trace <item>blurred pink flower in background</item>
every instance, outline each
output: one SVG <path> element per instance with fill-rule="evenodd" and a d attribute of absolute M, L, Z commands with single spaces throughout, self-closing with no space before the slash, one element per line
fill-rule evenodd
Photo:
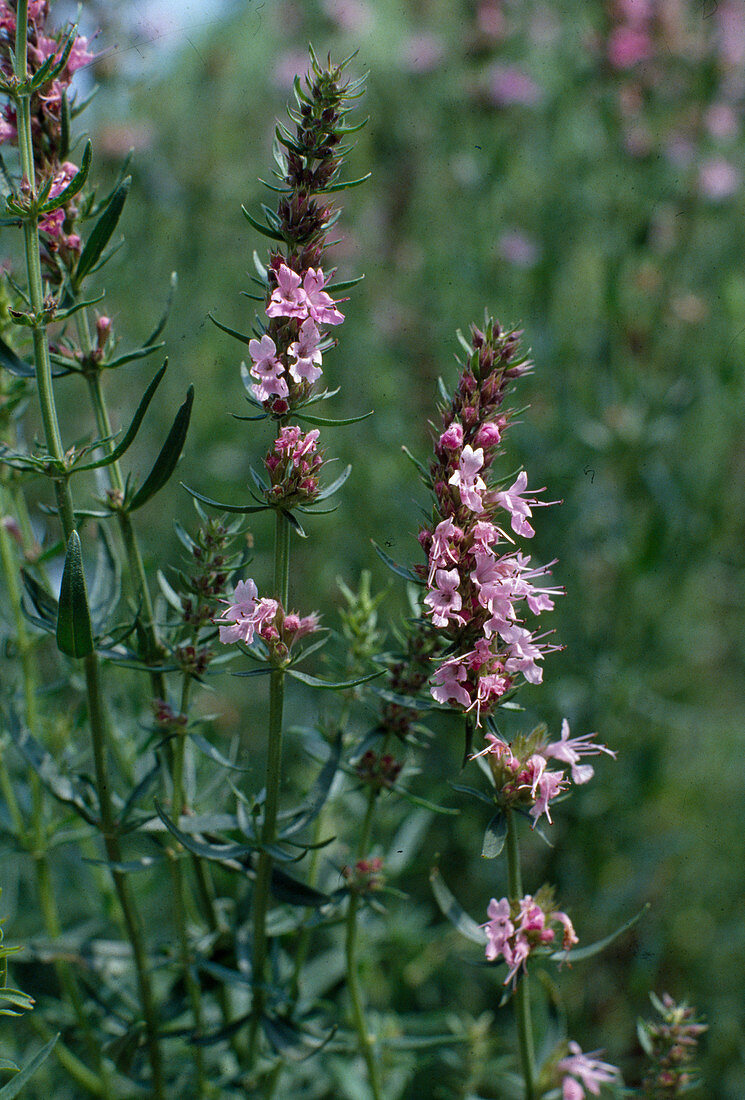
<path fill-rule="evenodd" d="M 433 34 L 425 32 L 408 37 L 405 41 L 401 53 L 401 64 L 408 71 L 418 73 L 430 72 L 439 66 L 444 56 L 444 47 L 440 38 Z"/>
<path fill-rule="evenodd" d="M 745 63 L 745 4 L 740 0 L 722 0 L 716 10 L 717 20 L 719 25 L 720 55 L 727 66 L 738 67 Z"/>
<path fill-rule="evenodd" d="M 714 137 L 722 139 L 732 137 L 737 134 L 738 126 L 737 114 L 728 103 L 720 102 L 711 105 L 706 112 L 705 121 L 708 132 Z"/>
<path fill-rule="evenodd" d="M 518 230 L 512 230 L 501 235 L 498 242 L 498 252 L 502 259 L 517 267 L 524 268 L 529 268 L 535 265 L 539 258 L 540 252 L 538 244 L 531 238 Z"/>
<path fill-rule="evenodd" d="M 741 177 L 737 168 L 724 158 L 712 158 L 702 164 L 699 173 L 699 187 L 702 194 L 713 201 L 722 201 L 734 195 L 740 187 Z"/>
<path fill-rule="evenodd" d="M 506 31 L 506 23 L 500 3 L 496 0 L 482 0 L 477 9 L 477 25 L 480 32 L 486 36 L 495 40 L 503 37 Z"/>
<path fill-rule="evenodd" d="M 291 87 L 297 74 L 305 72 L 307 65 L 307 51 L 303 49 L 293 49 L 281 55 L 278 59 L 272 72 L 272 83 L 279 89 L 285 89 Z"/>
<path fill-rule="evenodd" d="M 619 69 L 629 69 L 641 61 L 648 60 L 653 54 L 653 43 L 646 30 L 642 30 L 626 25 L 616 27 L 610 34 L 607 47 L 608 53 L 608 59 L 612 67 Z"/>
<path fill-rule="evenodd" d="M 324 0 L 323 7 L 325 14 L 342 30 L 352 33 L 358 33 L 366 29 L 371 22 L 372 14 L 370 7 L 364 0 Z"/>
<path fill-rule="evenodd" d="M 497 64 L 491 68 L 488 74 L 490 98 L 496 106 L 507 106 L 518 104 L 529 106 L 535 105 L 542 97 L 542 90 L 529 75 L 517 66 Z"/>

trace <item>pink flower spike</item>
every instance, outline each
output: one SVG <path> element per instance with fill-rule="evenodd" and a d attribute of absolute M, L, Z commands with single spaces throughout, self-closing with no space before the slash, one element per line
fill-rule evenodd
<path fill-rule="evenodd" d="M 304 319 L 308 316 L 308 307 L 306 294 L 301 287 L 301 276 L 292 270 L 285 264 L 281 264 L 276 274 L 278 286 L 272 293 L 270 301 L 266 309 L 267 317 L 288 317 Z"/>
<path fill-rule="evenodd" d="M 563 1100 L 584 1100 L 586 1088 L 594 1097 L 600 1095 L 600 1084 L 616 1081 L 619 1076 L 619 1069 L 596 1058 L 600 1051 L 585 1055 L 578 1044 L 572 1041 L 569 1045 L 570 1054 L 559 1062 L 557 1068 L 559 1074 L 563 1074 L 562 1089 Z"/>
<path fill-rule="evenodd" d="M 336 325 L 343 323 L 344 316 L 336 307 L 336 303 L 323 288 L 325 284 L 325 277 L 321 268 L 315 269 L 309 268 L 303 280 L 303 288 L 308 312 L 310 316 L 317 324 Z"/>
<path fill-rule="evenodd" d="M 591 742 L 597 734 L 591 733 L 571 738 L 569 725 L 567 720 L 563 719 L 562 723 L 560 740 L 549 745 L 543 750 L 545 757 L 555 759 L 571 766 L 572 781 L 579 785 L 586 783 L 592 778 L 595 769 L 590 765 L 579 765 L 581 756 L 591 755 L 606 754 L 615 759 L 617 754 L 605 746 Z"/>
<path fill-rule="evenodd" d="M 296 361 L 290 365 L 289 370 L 292 377 L 298 384 L 304 380 L 310 383 L 314 382 L 323 374 L 320 366 L 322 359 L 322 354 L 319 349 L 320 335 L 317 327 L 312 317 L 308 317 L 301 325 L 298 340 L 290 344 L 288 348 L 288 354 L 294 357 Z"/>

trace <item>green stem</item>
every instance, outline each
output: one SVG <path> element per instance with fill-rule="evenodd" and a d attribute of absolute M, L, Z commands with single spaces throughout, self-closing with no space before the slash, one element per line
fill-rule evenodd
<path fill-rule="evenodd" d="M 528 974 L 527 970 L 518 980 L 515 995 L 515 1009 L 520 1059 L 525 1089 L 525 1100 L 535 1100 L 534 1070 L 535 1062 L 533 1033 L 531 1015 Z M 523 896 L 520 862 L 520 855 L 517 831 L 517 824 L 512 810 L 508 808 L 505 812 L 507 823 L 508 890 L 510 902 L 519 901 Z"/>
<path fill-rule="evenodd" d="M 346 955 L 347 987 L 351 1001 L 353 1020 L 358 1036 L 360 1049 L 367 1066 L 370 1087 L 375 1100 L 382 1100 L 382 1091 L 379 1072 L 379 1066 L 374 1047 L 374 1036 L 370 1035 L 366 1024 L 363 999 L 360 987 L 356 954 L 358 925 L 357 919 L 360 897 L 358 892 L 350 893 L 346 922 Z M 358 859 L 364 858 L 368 853 L 373 818 L 378 792 L 371 785 L 368 795 L 368 803 L 358 849 Z"/>
<path fill-rule="evenodd" d="M 162 655 L 162 647 L 158 638 L 153 604 L 140 547 L 130 515 L 120 510 L 117 514 L 118 523 L 127 558 L 131 586 L 140 608 L 140 621 L 146 644 L 146 652 L 142 655 L 146 663 L 157 662 Z M 103 445 L 108 454 L 113 450 L 112 427 L 100 380 L 100 375 L 96 373 L 87 377 L 88 388 L 95 415 L 99 435 L 109 441 Z M 119 462 L 115 461 L 106 467 L 111 488 L 120 493 L 124 493 L 124 483 Z M 153 693 L 156 698 L 165 699 L 166 691 L 164 674 L 156 669 L 152 669 L 150 675 Z M 86 317 L 80 317 L 79 328 L 84 352 L 90 353 L 90 340 Z"/>
<path fill-rule="evenodd" d="M 64 469 L 64 455 L 54 398 L 47 332 L 43 317 L 43 288 L 41 272 L 38 221 L 34 216 L 24 220 L 24 231 L 29 297 L 34 315 L 33 338 L 36 374 L 46 445 L 59 470 Z M 108 859 L 112 863 L 120 863 L 122 854 L 115 825 L 106 754 L 107 729 L 102 701 L 98 658 L 95 652 L 84 658 L 88 711 L 101 819 L 100 826 Z M 128 935 L 132 946 L 142 1007 L 145 1018 L 146 1041 L 151 1065 L 155 1100 L 165 1100 L 165 1088 L 157 1028 L 157 1021 L 142 931 L 126 875 L 112 867 L 112 874 Z M 18 139 L 22 172 L 35 195 L 35 173 L 29 95 L 17 95 L 16 99 Z M 27 79 L 27 26 L 28 0 L 18 0 L 16 15 L 17 21 L 15 75 L 21 83 Z M 75 527 L 74 507 L 67 476 L 56 476 L 55 493 L 65 541 L 69 539 Z"/>
<path fill-rule="evenodd" d="M 266 1002 L 265 976 L 267 953 L 266 921 L 269 904 L 270 887 L 273 859 L 263 847 L 259 854 L 253 901 L 253 933 L 254 939 L 252 989 L 253 997 L 249 1041 L 249 1066 L 253 1066 L 256 1058 L 260 1023 Z M 262 846 L 269 846 L 275 842 L 281 772 L 284 692 L 284 669 L 276 666 L 270 674 L 270 690 L 265 800 L 261 834 Z M 290 529 L 288 521 L 278 509 L 276 515 L 273 595 L 287 608 L 289 588 L 289 551 Z"/>

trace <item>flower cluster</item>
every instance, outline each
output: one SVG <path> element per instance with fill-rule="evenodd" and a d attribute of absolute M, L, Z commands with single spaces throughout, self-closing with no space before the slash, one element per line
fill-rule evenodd
<path fill-rule="evenodd" d="M 549 567 L 531 565 L 531 559 L 515 548 L 513 535 L 531 538 L 535 532 L 530 522 L 533 508 L 554 502 L 541 501 L 528 489 L 524 470 L 509 486 L 490 489 L 485 478 L 500 450 L 501 439 L 511 417 L 501 409 L 508 384 L 530 369 L 528 361 L 517 359 L 518 333 L 503 333 L 498 324 L 490 320 L 484 333 L 473 326 L 471 347 L 455 394 L 442 415 L 442 431 L 437 440 L 430 475 L 435 498 L 433 524 L 419 533 L 419 540 L 428 557 L 428 565 L 417 569 L 428 584 L 424 602 L 433 625 L 449 637 L 454 651 L 435 671 L 430 692 L 440 703 L 454 703 L 476 713 L 476 724 L 513 685 L 519 676 L 533 684 L 542 680 L 541 661 L 546 653 L 557 648 L 530 632 L 521 616 L 523 603 L 533 616 L 553 609 L 553 599 L 561 590 L 543 583 Z"/>
<path fill-rule="evenodd" d="M 559 741 L 548 742 L 545 726 L 539 727 L 529 735 L 516 737 L 511 745 L 492 733 L 486 733 L 487 746 L 477 755 L 486 756 L 493 776 L 500 805 L 504 808 L 517 806 L 528 807 L 534 826 L 544 813 L 551 824 L 550 802 L 572 783 L 580 785 L 589 781 L 594 773 L 593 765 L 580 763 L 581 757 L 603 753 L 615 758 L 616 754 L 605 746 L 594 742 L 595 733 L 571 737 L 568 721 L 563 719 Z M 558 770 L 549 768 L 550 762 L 558 762 L 569 768 L 569 778 L 564 769 Z"/>
<path fill-rule="evenodd" d="M 286 612 L 278 600 L 265 597 L 259 598 L 255 582 L 250 579 L 246 581 L 238 581 L 232 599 L 221 601 L 229 605 L 222 617 L 218 619 L 220 640 L 224 644 L 239 642 L 250 645 L 257 634 L 267 645 L 272 663 L 283 663 L 287 660 L 291 646 L 300 639 L 319 630 L 319 618 L 315 612 L 301 618 L 296 612 Z"/>
<path fill-rule="evenodd" d="M 551 925 L 558 925 L 562 930 L 562 948 L 567 951 L 578 941 L 569 917 L 554 906 L 552 891 L 544 886 L 535 897 L 526 895 L 518 901 L 512 902 L 506 897 L 499 900 L 491 898 L 487 910 L 489 919 L 483 926 L 487 935 L 486 959 L 494 962 L 501 956 L 507 964 L 508 970 L 504 985 L 511 983 L 515 986 L 521 969 L 525 970 L 528 957 L 537 947 L 544 947 L 555 942 L 557 930 Z"/>
<path fill-rule="evenodd" d="M 50 167 L 54 170 L 60 163 L 62 99 L 67 96 L 74 73 L 92 61 L 94 56 L 88 50 L 88 40 L 82 36 L 75 36 L 64 66 L 58 74 L 34 93 L 31 100 L 32 132 L 38 169 L 46 176 Z M 49 0 L 30 0 L 28 7 L 28 70 L 31 77 L 52 57 L 61 61 L 68 34 L 63 29 L 48 34 L 47 20 L 49 15 Z M 5 0 L 0 0 L 0 72 L 5 80 L 12 80 L 13 74 L 11 55 L 15 48 L 16 20 L 16 7 Z M 17 122 L 15 110 L 7 104 L 0 117 L 0 144 L 15 144 L 17 140 Z"/>
<path fill-rule="evenodd" d="M 378 754 L 371 750 L 367 750 L 355 766 L 356 773 L 361 781 L 376 790 L 389 789 L 394 785 L 402 769 L 402 764 L 389 753 Z"/>
<path fill-rule="evenodd" d="M 557 1070 L 562 1085 L 562 1100 L 584 1100 L 587 1091 L 594 1096 L 598 1096 L 600 1092 L 600 1085 L 618 1080 L 619 1070 L 610 1064 L 599 1060 L 596 1056 L 597 1052 L 590 1054 L 584 1054 L 576 1042 L 572 1041 L 568 1043 L 569 1054 L 558 1063 Z"/>
<path fill-rule="evenodd" d="M 688 1091 L 694 1082 L 695 1076 L 694 1062 L 699 1038 L 708 1027 L 696 1019 L 695 1010 L 684 1003 L 678 1005 L 670 995 L 665 993 L 660 1000 L 653 995 L 651 1000 L 662 1017 L 662 1022 L 646 1020 L 640 1023 L 639 1036 L 653 1066 L 643 1080 L 644 1095 L 656 1100 L 672 1100 Z"/>
<path fill-rule="evenodd" d="M 360 894 L 370 893 L 380 890 L 384 884 L 382 875 L 383 861 L 381 857 L 370 857 L 372 858 L 358 860 L 353 867 L 344 866 L 341 873 L 350 892 Z"/>
<path fill-rule="evenodd" d="M 304 434 L 298 426 L 287 426 L 282 428 L 271 449 L 263 461 L 272 481 L 266 497 L 272 503 L 281 503 L 287 506 L 298 503 L 306 504 L 315 501 L 319 491 L 318 476 L 323 463 L 323 455 L 316 450 L 320 432 L 316 428 Z"/>

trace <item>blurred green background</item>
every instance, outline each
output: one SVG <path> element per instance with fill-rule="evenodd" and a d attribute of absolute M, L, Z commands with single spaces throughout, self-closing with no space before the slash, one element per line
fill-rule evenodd
<path fill-rule="evenodd" d="M 649 900 L 650 913 L 596 962 L 559 975 L 571 1031 L 586 1050 L 602 1046 L 633 1083 L 637 1053 L 634 1027 L 650 989 L 693 1000 L 710 1024 L 703 1059 L 707 1097 L 740 1100 L 745 1094 L 745 779 L 743 678 L 745 447 L 742 361 L 745 354 L 745 8 L 738 2 L 562 0 L 561 4 L 491 0 L 328 0 L 237 4 L 160 6 L 91 4 L 84 18 L 101 26 L 95 79 L 102 87 L 88 114 L 99 176 L 110 177 L 132 145 L 134 188 L 121 222 L 128 242 L 108 268 L 106 305 L 124 345 L 148 334 L 159 314 L 171 270 L 179 272 L 179 291 L 167 332 L 168 398 L 138 445 L 144 466 L 187 384 L 194 381 L 198 399 L 180 478 L 221 501 L 246 500 L 249 471 L 270 442 L 267 431 L 231 418 L 247 410 L 239 377 L 240 347 L 209 323 L 208 311 L 244 332 L 253 322 L 249 282 L 253 249 L 266 250 L 239 210 L 269 200 L 256 178 L 270 172 L 273 121 L 284 109 L 293 74 L 305 68 L 306 42 L 338 59 L 358 49 L 352 71 L 370 73 L 362 113 L 370 116 L 348 164 L 352 178 L 373 171 L 370 182 L 344 194 L 339 244 L 329 251 L 343 278 L 366 274 L 350 295 L 339 347 L 324 364 L 329 384 L 342 386 L 332 414 L 376 413 L 365 422 L 324 435 L 328 452 L 355 464 L 338 511 L 312 525 L 292 564 L 293 604 L 336 622 L 337 575 L 355 586 L 362 568 L 372 568 L 376 588 L 389 582 L 369 543 L 373 536 L 401 561 L 418 560 L 417 509 L 426 499 L 401 446 L 427 461 L 437 376 L 454 383 L 455 330 L 490 314 L 523 330 L 537 367 L 516 398 L 530 407 L 509 435 L 504 473 L 520 465 L 564 505 L 539 514 L 533 552 L 566 588 L 551 623 L 566 650 L 547 659 L 544 686 L 523 691 L 524 722 L 568 718 L 576 732 L 595 731 L 618 752 L 618 763 L 600 761 L 596 780 L 557 811 L 550 850 L 534 840 L 525 875 L 530 886 L 553 880 L 585 943 L 606 935 Z M 427 874 L 434 857 L 476 919 L 504 883 L 479 855 L 483 822 L 470 804 L 459 817 L 433 821 L 417 867 L 396 884 L 410 891 L 431 924 L 426 933 L 401 910 L 389 920 L 381 950 L 391 953 L 376 993 L 380 1006 L 410 1012 L 495 1009 L 499 986 L 485 971 L 463 970 L 462 953 L 430 899 Z M 179 557 L 162 517 L 169 507 L 189 515 L 188 499 L 174 482 L 159 509 L 143 510 L 149 557 L 160 565 Z M 462 750 L 460 732 L 445 728 L 432 756 L 430 791 L 449 801 Z M 112 402 L 124 421 L 154 367 L 133 363 L 108 382 Z M 270 577 L 271 532 L 257 520 L 253 574 L 260 585 Z M 227 676 L 217 687 L 226 735 L 238 728 L 240 701 Z M 68 439 L 84 432 L 71 383 L 64 413 Z M 395 581 L 386 607 L 393 621 L 405 610 L 405 594 Z"/>

